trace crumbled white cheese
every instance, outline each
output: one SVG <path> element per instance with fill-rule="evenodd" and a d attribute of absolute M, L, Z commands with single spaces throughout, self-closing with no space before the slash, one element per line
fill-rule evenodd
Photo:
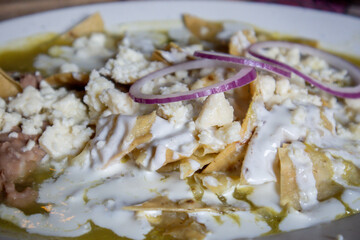
<path fill-rule="evenodd" d="M 72 46 L 54 46 L 50 48 L 47 55 L 41 54 L 35 59 L 34 66 L 38 69 L 45 71 L 48 75 L 54 74 L 58 72 L 70 72 L 89 71 L 100 68 L 105 62 L 113 53 L 110 47 L 107 46 L 107 38 L 105 34 L 99 33 L 95 33 L 87 37 L 82 37 L 78 38 L 73 42 Z"/>
<path fill-rule="evenodd" d="M 235 121 L 222 127 L 218 129 L 212 128 L 202 129 L 199 134 L 198 136 L 199 140 L 199 143 L 204 146 L 209 150 L 213 152 L 215 152 L 225 148 L 225 146 L 229 144 L 240 140 L 241 139 L 240 134 L 241 127 L 240 122 Z"/>
<path fill-rule="evenodd" d="M 120 46 L 119 51 L 115 59 L 108 60 L 104 68 L 100 69 L 100 73 L 113 79 L 117 82 L 125 84 L 133 83 L 134 82 L 141 77 L 147 74 L 164 67 L 165 66 L 163 63 L 154 61 L 152 62 L 148 61 L 142 53 L 133 49 L 122 46 Z"/>
<path fill-rule="evenodd" d="M 104 48 L 106 45 L 107 38 L 105 34 L 101 33 L 94 33 L 89 36 L 91 37 L 81 37 L 75 40 L 73 44 L 74 47 L 78 49 L 87 47 L 91 49 Z"/>
<path fill-rule="evenodd" d="M 355 99 L 345 98 L 345 101 L 346 105 L 352 109 L 356 110 L 356 111 L 360 112 L 360 99 Z"/>
<path fill-rule="evenodd" d="M 287 53 L 286 57 L 287 63 L 293 66 L 299 64 L 300 62 L 301 57 L 300 50 L 297 48 L 293 48 L 291 49 L 290 49 Z"/>
<path fill-rule="evenodd" d="M 205 101 L 198 118 L 197 117 L 196 124 L 199 129 L 208 128 L 212 126 L 223 126 L 232 122 L 233 120 L 233 114 L 234 110 L 233 108 L 225 97 L 224 93 L 214 94 L 209 96 Z"/>
<path fill-rule="evenodd" d="M 133 101 L 128 94 L 120 91 L 115 88 L 115 84 L 104 77 L 100 76 L 99 72 L 94 70 L 91 74 L 89 82 L 85 88 L 86 94 L 84 97 L 84 102 L 89 106 L 90 110 L 90 114 L 94 115 L 98 115 L 107 109 L 111 112 L 108 113 L 131 115 L 136 113 L 139 108 L 139 104 Z"/>
<path fill-rule="evenodd" d="M 87 114 L 87 110 L 86 106 L 82 103 L 80 99 L 76 97 L 74 93 L 70 93 L 68 94 L 57 101 L 52 105 L 53 113 L 52 111 L 53 118 L 58 118 L 62 117 L 71 118 L 75 120 L 75 123 L 78 123 L 84 121 L 88 119 Z"/>
<path fill-rule="evenodd" d="M 220 128 L 215 132 L 215 136 L 219 139 L 220 139 L 227 144 L 229 144 L 233 142 L 239 141 L 241 138 L 240 136 L 241 126 L 240 122 L 236 121 L 233 122 L 229 124 L 227 124 Z"/>
<path fill-rule="evenodd" d="M 60 66 L 60 71 L 61 73 L 74 72 L 80 72 L 80 70 L 79 66 L 75 65 L 77 64 L 71 63 L 65 63 Z"/>
<path fill-rule="evenodd" d="M 2 121 L 0 121 L 0 129 L 1 129 L 0 133 L 4 133 L 9 132 L 13 129 L 12 128 L 16 126 L 20 123 L 22 118 L 20 114 L 16 112 L 12 112 L 12 113 L 5 112 L 2 117 Z"/>
<path fill-rule="evenodd" d="M 128 93 L 124 93 L 116 89 L 110 88 L 105 90 L 100 94 L 99 98 L 102 103 L 110 110 L 112 114 L 118 114 L 131 115 L 135 114 L 138 110 L 139 108 L 139 104 L 133 101 L 129 95 Z"/>
<path fill-rule="evenodd" d="M 190 39 L 192 36 L 192 34 L 184 27 L 180 28 L 171 28 L 168 32 L 169 37 L 175 42 L 176 42 L 182 45 L 186 45 L 188 44 Z"/>
<path fill-rule="evenodd" d="M 175 48 L 171 48 L 170 51 L 166 51 L 160 50 L 161 55 L 167 62 L 172 63 L 178 63 L 183 62 L 188 60 L 188 57 L 193 56 L 194 52 L 197 51 L 203 50 L 203 49 L 202 45 L 194 44 L 196 45 L 190 45 L 190 46 L 179 49 Z"/>
<path fill-rule="evenodd" d="M 66 118 L 72 118 L 75 124 L 84 121 L 88 120 L 87 113 L 87 107 L 82 103 L 80 99 L 76 97 L 74 93 L 70 93 L 64 88 L 54 89 L 45 81 L 40 81 L 40 91 L 31 86 L 26 87 L 23 92 L 19 94 L 14 98 L 10 99 L 7 110 L 7 113 L 2 113 L 0 124 L 2 131 L 6 132 L 11 131 L 11 129 L 21 123 L 22 133 L 29 135 L 34 135 L 42 133 L 44 124 L 44 122 L 53 123 L 55 119 Z"/>
<path fill-rule="evenodd" d="M 10 138 L 18 138 L 19 134 L 16 132 L 12 132 L 7 136 Z"/>
<path fill-rule="evenodd" d="M 51 57 L 47 55 L 40 54 L 40 55 L 36 57 L 34 64 L 34 68 L 35 67 L 44 71 L 48 74 L 51 75 L 51 74 L 55 74 L 61 66 L 67 62 L 65 59 L 58 58 L 54 57 Z"/>
<path fill-rule="evenodd" d="M 275 59 L 276 59 L 279 54 L 280 56 L 280 49 L 276 47 L 271 47 L 273 48 L 270 48 L 266 51 L 264 52 L 263 50 L 262 54 L 264 54 L 269 57 Z"/>
<path fill-rule="evenodd" d="M 14 99 L 9 102 L 8 107 L 9 111 L 15 111 L 20 113 L 25 116 L 31 116 L 31 115 L 40 113 L 41 109 L 43 108 L 43 104 L 44 100 L 39 91 L 33 87 L 29 86 L 25 88 L 23 92 L 18 94 Z"/>
<path fill-rule="evenodd" d="M 179 82 L 175 82 L 170 86 L 164 87 L 160 87 L 160 93 L 163 95 L 176 93 L 185 92 L 189 91 L 189 90 L 186 84 Z"/>
<path fill-rule="evenodd" d="M 69 120 L 56 120 L 52 126 L 48 126 L 42 135 L 39 140 L 40 146 L 53 158 L 57 159 L 71 155 L 75 155 L 79 153 L 90 139 L 93 132 L 93 129 L 88 128 L 84 125 L 74 125 L 74 122 Z"/>
<path fill-rule="evenodd" d="M 24 152 L 31 151 L 35 145 L 35 142 L 33 140 L 29 140 L 25 146 L 21 148 L 21 151 Z"/>
<path fill-rule="evenodd" d="M 339 70 L 332 67 L 323 59 L 316 56 L 302 55 L 298 48 L 284 49 L 275 48 L 271 48 L 262 52 L 262 53 L 271 58 L 273 58 L 279 61 L 287 64 L 300 70 L 301 72 L 321 81 L 333 84 L 348 85 L 351 79 L 346 70 L 339 69 Z M 294 76 L 293 79 L 299 79 L 299 76 Z"/>
<path fill-rule="evenodd" d="M 307 69 L 316 70 L 320 70 L 328 68 L 329 66 L 326 61 L 318 57 L 314 56 L 307 56 L 302 62 L 303 66 L 309 68 Z"/>
<path fill-rule="evenodd" d="M 244 55 L 244 54 L 246 50 L 250 45 L 256 41 L 255 31 L 251 29 L 252 30 L 248 29 L 247 30 L 237 31 L 230 39 L 230 46 L 232 46 L 237 49 L 232 50 L 237 52 L 235 53 L 238 55 Z"/>
<path fill-rule="evenodd" d="M 263 99 L 265 102 L 269 100 L 274 94 L 276 87 L 276 83 L 274 78 L 268 75 L 263 75 L 258 77 L 261 95 Z"/>
<path fill-rule="evenodd" d="M 40 84 L 40 93 L 42 96 L 44 101 L 43 106 L 44 104 L 44 108 L 51 109 L 53 103 L 67 94 L 67 90 L 64 88 L 55 89 L 50 86 L 46 81 L 41 81 Z"/>
<path fill-rule="evenodd" d="M 290 88 L 290 83 L 288 79 L 284 78 L 277 80 L 276 83 L 276 88 L 275 90 L 276 94 L 281 95 L 279 96 L 284 96 L 289 92 Z"/>
<path fill-rule="evenodd" d="M 99 98 L 103 91 L 107 89 L 111 89 L 115 87 L 114 83 L 101 76 L 100 75 L 98 71 L 95 70 L 91 72 L 87 86 L 85 87 L 86 93 L 84 97 L 84 102 L 89 106 L 90 110 L 97 112 L 99 112 L 103 111 L 105 107 L 104 105 Z"/>
<path fill-rule="evenodd" d="M 223 139 L 218 139 L 215 135 L 215 131 L 217 131 L 213 128 L 205 128 L 207 129 L 202 129 L 198 135 L 199 140 L 198 141 L 200 145 L 204 146 L 207 150 L 208 152 L 210 149 L 210 152 L 216 152 L 224 148 L 227 145 L 221 140 Z"/>
<path fill-rule="evenodd" d="M 124 37 L 121 42 L 121 46 L 127 47 L 128 48 L 132 48 L 148 56 L 150 56 L 155 49 L 163 48 L 166 43 L 167 45 L 168 39 L 168 38 L 165 34 L 160 32 L 144 31 L 136 31 L 132 32 L 128 31 Z"/>
<path fill-rule="evenodd" d="M 167 62 L 172 63 L 178 63 L 183 62 L 187 60 L 187 54 L 185 52 L 179 51 L 179 50 L 175 48 L 171 48 L 170 51 L 164 51 L 160 50 L 161 55 Z"/>
<path fill-rule="evenodd" d="M 185 105 L 181 102 L 172 102 L 174 103 L 160 104 L 157 111 L 158 115 L 170 121 L 171 123 L 176 124 L 182 124 L 189 121 L 192 121 L 193 113 L 193 108 L 191 104 L 185 104 Z"/>
<path fill-rule="evenodd" d="M 43 114 L 37 114 L 35 115 L 34 115 L 29 118 L 22 118 L 21 123 L 22 132 L 25 134 L 30 135 L 34 135 L 39 134 L 42 132 L 42 128 L 46 119 L 46 116 Z"/>

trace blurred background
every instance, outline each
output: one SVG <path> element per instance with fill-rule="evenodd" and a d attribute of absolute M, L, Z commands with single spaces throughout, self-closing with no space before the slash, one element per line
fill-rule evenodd
<path fill-rule="evenodd" d="M 38 12 L 54 9 L 73 6 L 87 4 L 103 2 L 114 2 L 120 0 L 0 0 L 0 21 L 3 20 Z M 360 17 L 360 0 L 348 0 L 350 1 L 342 0 L 237 0 L 240 1 L 266 2 L 271 3 L 280 4 L 310 8 L 317 9 L 324 11 L 328 11 L 352 15 Z"/>

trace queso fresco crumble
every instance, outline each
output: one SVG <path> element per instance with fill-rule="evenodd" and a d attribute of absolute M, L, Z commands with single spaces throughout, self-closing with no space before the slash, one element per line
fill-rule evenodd
<path fill-rule="evenodd" d="M 360 209 L 360 99 L 337 97 L 309 84 L 295 73 L 286 78 L 280 74 L 258 69 L 256 79 L 249 84 L 223 92 L 180 101 L 146 104 L 134 101 L 128 92 L 131 85 L 152 72 L 194 60 L 195 51 L 210 50 L 253 59 L 247 49 L 265 36 L 249 27 L 234 28 L 225 23 L 208 21 L 184 14 L 184 28 L 166 31 L 127 31 L 118 40 L 100 31 L 81 36 L 64 33 L 62 37 L 76 36 L 70 45 L 54 45 L 34 59 L 35 75 L 1 71 L 1 83 L 11 87 L 0 92 L 0 218 L 26 230 L 27 234 L 62 237 L 77 237 L 87 234 L 96 236 L 95 228 L 106 229 L 122 239 L 229 239 L 260 236 L 303 228 L 358 213 Z M 222 66 L 187 70 L 181 69 L 144 83 L 141 88 L 142 93 L 153 95 L 184 94 L 220 83 L 236 75 L 237 66 Z M 300 48 L 285 49 L 280 46 L 263 49 L 261 53 L 265 56 L 295 68 L 320 82 L 343 87 L 353 86 L 354 80 L 346 69 L 338 69 L 321 57 L 302 53 Z M 101 21 L 98 14 L 84 21 Z M 9 95 L 11 88 L 16 92 Z"/>

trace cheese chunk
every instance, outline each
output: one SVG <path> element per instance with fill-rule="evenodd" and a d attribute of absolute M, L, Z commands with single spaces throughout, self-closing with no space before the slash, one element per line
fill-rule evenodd
<path fill-rule="evenodd" d="M 220 93 L 218 94 L 214 94 L 209 96 L 205 101 L 198 118 L 197 117 L 196 123 L 197 127 L 201 129 L 208 128 L 214 126 L 223 126 L 232 122 L 233 120 L 233 114 L 234 110 L 233 108 L 225 97 L 224 93 Z"/>

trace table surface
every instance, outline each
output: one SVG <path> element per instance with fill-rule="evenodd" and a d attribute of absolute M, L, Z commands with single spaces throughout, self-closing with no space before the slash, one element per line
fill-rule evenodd
<path fill-rule="evenodd" d="M 0 0 L 0 21 L 24 15 L 48 10 L 72 6 L 80 5 L 103 2 L 114 2 L 120 0 Z M 252 1 L 276 3 L 297 6 L 312 8 L 328 11 L 340 12 L 341 13 L 348 14 L 360 17 L 360 0 L 345 1 L 341 0 L 273 0 L 252 0 Z"/>

